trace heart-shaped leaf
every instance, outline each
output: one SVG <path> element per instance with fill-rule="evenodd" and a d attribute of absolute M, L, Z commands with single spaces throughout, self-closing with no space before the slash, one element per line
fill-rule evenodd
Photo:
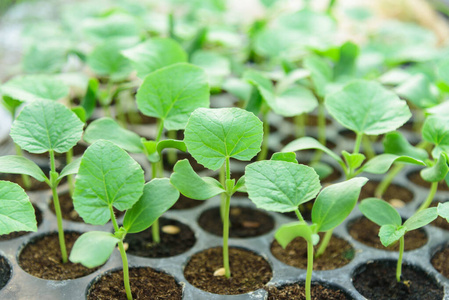
<path fill-rule="evenodd" d="M 396 131 L 385 134 L 384 141 L 383 139 L 384 151 L 385 153 L 394 154 L 400 156 L 407 156 L 415 158 L 422 161 L 427 160 L 428 156 L 427 152 L 423 149 L 417 148 L 411 145 L 408 141 L 400 132 Z"/>

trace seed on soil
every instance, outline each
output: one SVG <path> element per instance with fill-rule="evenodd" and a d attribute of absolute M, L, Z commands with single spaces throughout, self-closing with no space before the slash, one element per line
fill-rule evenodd
<path fill-rule="evenodd" d="M 401 208 L 405 206 L 405 202 L 399 199 L 392 199 L 389 201 L 392 206 L 396 208 Z"/>
<path fill-rule="evenodd" d="M 178 227 L 173 225 L 166 225 L 161 228 L 161 229 L 164 233 L 173 235 L 177 234 L 182 230 Z"/>
<path fill-rule="evenodd" d="M 225 268 L 221 267 L 223 268 L 220 268 L 216 270 L 215 269 L 214 276 L 224 276 L 225 274 Z"/>

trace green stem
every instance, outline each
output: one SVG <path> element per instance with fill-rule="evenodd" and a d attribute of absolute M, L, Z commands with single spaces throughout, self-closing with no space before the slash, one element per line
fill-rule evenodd
<path fill-rule="evenodd" d="M 363 137 L 363 133 L 357 133 L 356 138 L 355 144 L 354 147 L 353 154 L 355 154 L 359 153 L 360 149 L 360 147 Z"/>
<path fill-rule="evenodd" d="M 74 176 L 72 175 L 68 175 L 67 178 L 69 188 L 69 192 L 72 197 L 74 190 Z M 73 148 L 71 148 L 66 154 L 66 163 L 67 165 L 71 163 L 73 160 Z"/>
<path fill-rule="evenodd" d="M 263 126 L 263 130 L 264 132 L 262 145 L 261 150 L 258 156 L 257 160 L 259 161 L 264 160 L 267 158 L 268 150 L 268 143 L 269 139 L 270 129 L 268 121 L 268 111 L 266 112 L 264 112 L 262 116 Z"/>
<path fill-rule="evenodd" d="M 117 119 L 122 126 L 122 127 L 127 128 L 126 114 L 125 113 L 124 104 L 122 100 L 118 96 L 116 99 L 115 111 Z"/>
<path fill-rule="evenodd" d="M 305 286 L 306 300 L 311 300 L 311 285 L 313 268 L 314 252 L 313 244 L 311 242 L 307 241 L 307 266 L 306 279 Z"/>
<path fill-rule="evenodd" d="M 223 222 L 225 213 L 226 201 L 226 195 L 225 193 L 221 193 L 220 212 L 220 214 L 222 222 Z M 219 171 L 219 180 L 223 187 L 226 187 L 226 182 L 225 184 L 226 178 L 226 168 L 225 164 L 223 164 Z"/>
<path fill-rule="evenodd" d="M 374 157 L 375 156 L 375 152 L 372 146 L 372 144 L 369 136 L 363 136 L 362 141 L 363 146 L 364 150 L 364 154 L 366 155 L 367 159 L 370 159 Z"/>
<path fill-rule="evenodd" d="M 393 180 L 400 172 L 405 166 L 404 164 L 396 164 L 388 173 L 383 179 L 380 183 L 375 190 L 375 197 L 382 198 L 385 192 L 388 188 Z"/>
<path fill-rule="evenodd" d="M 25 174 L 21 174 L 22 181 L 24 186 L 26 190 L 29 190 L 31 187 L 31 180 L 29 176 Z M 16 155 L 22 157 L 23 157 L 23 153 L 21 148 L 17 144 L 13 144 L 15 145 Z"/>
<path fill-rule="evenodd" d="M 295 133 L 295 137 L 298 138 L 305 136 L 305 132 L 306 120 L 307 115 L 304 113 L 294 117 L 294 119 L 296 127 Z"/>
<path fill-rule="evenodd" d="M 158 122 L 158 126 L 157 133 L 155 141 L 158 142 L 159 142 L 162 136 L 164 125 L 164 120 L 160 119 Z"/>
<path fill-rule="evenodd" d="M 230 205 L 231 191 L 226 190 L 226 201 L 224 217 L 223 224 L 223 265 L 225 269 L 225 277 L 230 279 L 231 273 L 229 262 L 229 251 L 228 247 L 229 231 L 229 221 Z M 226 157 L 226 180 L 230 179 L 230 164 L 229 157 Z M 226 187 L 227 189 L 227 184 Z"/>
<path fill-rule="evenodd" d="M 396 276 L 397 282 L 399 282 L 401 281 L 402 265 L 402 261 L 404 249 L 404 235 L 402 235 L 400 239 L 399 253 L 398 262 L 397 260 L 397 265 Z"/>
<path fill-rule="evenodd" d="M 326 11 L 329 14 L 331 14 L 334 6 L 336 5 L 334 4 L 338 1 L 336 0 L 330 0 Z"/>
<path fill-rule="evenodd" d="M 324 106 L 323 101 L 319 101 L 318 110 L 318 140 L 322 145 L 326 145 L 326 125 L 325 110 Z"/>
<path fill-rule="evenodd" d="M 438 182 L 432 182 L 429 193 L 426 199 L 418 209 L 417 211 L 420 211 L 425 209 L 428 208 L 433 200 L 438 187 Z"/>
<path fill-rule="evenodd" d="M 328 230 L 325 234 L 315 255 L 316 258 L 320 257 L 326 250 L 327 247 L 331 239 L 333 232 L 333 230 Z"/>
<path fill-rule="evenodd" d="M 168 161 L 170 165 L 174 165 L 176 163 L 177 159 L 177 154 L 176 149 L 169 148 L 171 149 L 167 149 L 167 155 Z M 167 135 L 169 139 L 176 139 L 177 135 L 177 133 L 175 130 L 172 130 L 168 131 Z"/>
<path fill-rule="evenodd" d="M 295 209 L 296 216 L 298 217 L 299 221 L 304 221 L 304 219 L 301 214 L 299 210 L 300 209 Z"/>
<path fill-rule="evenodd" d="M 52 192 L 54 206 L 57 219 L 58 233 L 59 242 L 60 246 L 61 254 L 63 263 L 67 263 L 68 261 L 67 251 L 65 242 L 63 224 L 63 220 L 57 190 L 57 184 L 58 186 L 57 178 L 58 174 L 57 174 L 55 165 L 54 150 L 49 150 L 50 158 L 50 163 L 51 167 L 50 176 L 50 185 Z"/>
<path fill-rule="evenodd" d="M 159 223 L 157 219 L 152 225 L 151 227 L 153 239 L 153 242 L 157 244 L 160 243 Z M 157 173 L 158 167 L 157 163 L 153 163 L 151 164 L 152 170 L 152 179 L 157 178 L 158 178 Z"/>

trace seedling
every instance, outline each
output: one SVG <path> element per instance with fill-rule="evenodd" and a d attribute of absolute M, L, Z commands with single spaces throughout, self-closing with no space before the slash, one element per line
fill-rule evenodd
<path fill-rule="evenodd" d="M 75 263 L 80 263 L 89 268 L 97 267 L 105 263 L 112 253 L 117 243 L 122 258 L 125 290 L 128 299 L 132 299 L 129 278 L 128 262 L 123 242 L 126 234 L 141 232 L 149 227 L 167 210 L 179 199 L 179 193 L 170 183 L 168 179 L 155 179 L 144 185 L 144 174 L 139 164 L 135 161 L 123 150 L 112 142 L 101 140 L 91 145 L 82 157 L 75 187 L 74 200 L 75 209 L 87 224 L 103 225 L 111 220 L 114 228 L 114 234 L 100 231 L 92 231 L 83 234 L 75 243 L 70 256 L 70 260 Z M 118 225 L 113 208 L 126 212 L 122 227 Z"/>
<path fill-rule="evenodd" d="M 274 160 L 257 162 L 247 166 L 245 170 L 245 185 L 248 191 L 249 198 L 260 208 L 271 211 L 282 212 L 295 212 L 299 221 L 282 225 L 276 232 L 275 238 L 284 249 L 295 237 L 303 237 L 307 243 L 307 271 L 305 287 L 306 291 L 306 299 L 311 300 L 310 292 L 313 267 L 314 251 L 313 246 L 318 244 L 319 240 L 318 232 L 330 232 L 345 220 L 355 206 L 362 187 L 369 179 L 363 177 L 353 178 L 344 182 L 332 185 L 323 189 L 317 197 L 312 210 L 312 224 L 308 225 L 304 220 L 299 210 L 299 205 L 311 200 L 316 197 L 321 188 L 318 176 L 312 168 L 297 163 L 294 153 L 273 156 Z M 324 239 L 321 243 L 328 243 Z"/>
<path fill-rule="evenodd" d="M 170 139 L 162 140 L 164 128 L 168 130 L 175 130 L 184 129 L 190 115 L 197 107 L 209 107 L 209 89 L 205 73 L 201 68 L 188 64 L 182 63 L 163 68 L 147 75 L 141 87 L 137 93 L 137 103 L 139 108 L 145 115 L 158 118 L 157 134 L 154 140 L 148 140 L 139 137 L 136 133 L 122 128 L 112 119 L 104 118 L 94 121 L 86 130 L 84 141 L 91 143 L 101 139 L 109 140 L 126 150 L 133 153 L 144 153 L 152 165 L 152 178 L 162 177 L 163 163 L 161 159 L 161 154 L 164 149 L 171 148 L 186 151 L 186 147 L 183 141 Z M 153 239 L 156 244 L 160 242 L 158 219 L 152 226 Z"/>
<path fill-rule="evenodd" d="M 401 217 L 394 207 L 388 203 L 380 199 L 374 198 L 367 198 L 360 203 L 359 208 L 366 217 L 381 227 L 379 232 L 379 236 L 382 243 L 386 248 L 399 240 L 399 255 L 396 272 L 396 278 L 397 282 L 401 282 L 402 266 L 402 261 L 404 249 L 404 236 L 407 232 L 418 229 L 428 224 L 437 218 L 438 214 L 436 207 L 424 209 L 416 212 L 408 219 L 403 223 Z"/>
<path fill-rule="evenodd" d="M 192 113 L 185 130 L 185 143 L 189 152 L 198 162 L 207 168 L 216 171 L 224 165 L 226 177 L 225 186 L 216 180 L 208 177 L 202 178 L 195 173 L 187 160 L 178 161 L 174 168 L 174 172 L 171 176 L 170 181 L 183 195 L 196 200 L 205 200 L 222 193 L 226 195 L 221 205 L 223 224 L 223 263 L 226 279 L 231 276 L 228 251 L 230 201 L 232 195 L 244 185 L 244 176 L 235 184 L 235 179 L 231 179 L 230 158 L 246 161 L 250 160 L 259 152 L 263 137 L 262 123 L 253 113 L 237 108 L 208 109 L 199 108 Z"/>
<path fill-rule="evenodd" d="M 34 177 L 37 181 L 45 182 L 49 185 L 52 191 L 54 205 L 57 218 L 59 242 L 62 256 L 63 263 L 67 263 L 67 252 L 65 243 L 61 212 L 57 190 L 58 185 L 65 176 L 77 173 L 79 165 L 79 159 L 75 160 L 69 164 L 59 173 L 56 171 L 55 156 L 55 152 L 60 153 L 64 153 L 70 150 L 81 138 L 84 125 L 76 115 L 62 104 L 56 102 L 45 100 L 38 100 L 26 105 L 14 122 L 12 126 L 10 135 L 16 144 L 31 153 L 42 153 L 49 152 L 50 160 L 50 175 L 48 178 L 36 163 L 24 157 L 13 155 L 0 157 L 0 173 L 25 174 Z"/>

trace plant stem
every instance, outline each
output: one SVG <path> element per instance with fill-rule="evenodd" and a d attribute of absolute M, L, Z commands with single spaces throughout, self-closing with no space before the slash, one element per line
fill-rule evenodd
<path fill-rule="evenodd" d="M 172 148 L 168 149 L 167 150 L 167 155 L 168 161 L 170 165 L 174 165 L 176 163 L 177 159 L 177 154 L 176 149 L 170 149 Z M 175 130 L 171 130 L 167 132 L 167 135 L 169 139 L 176 139 L 177 135 Z"/>
<path fill-rule="evenodd" d="M 364 153 L 369 160 L 375 156 L 375 152 L 372 146 L 372 142 L 369 136 L 363 136 L 362 141 L 363 147 L 364 149 Z"/>
<path fill-rule="evenodd" d="M 320 257 L 325 251 L 329 243 L 333 233 L 333 230 L 328 230 L 325 234 L 315 255 L 316 258 Z"/>
<path fill-rule="evenodd" d="M 353 154 L 355 154 L 359 153 L 360 149 L 360 146 L 363 138 L 363 134 L 361 133 L 357 133 L 356 138 L 355 144 L 354 147 Z"/>
<path fill-rule="evenodd" d="M 307 268 L 306 277 L 305 288 L 306 300 L 311 300 L 311 288 L 312 274 L 313 270 L 314 250 L 312 242 L 307 241 Z"/>
<path fill-rule="evenodd" d="M 322 145 L 326 146 L 326 124 L 325 111 L 324 107 L 323 100 L 315 94 L 316 95 L 319 102 L 318 107 L 318 116 L 317 114 L 318 122 L 318 140 Z M 312 164 L 316 163 L 320 161 L 323 153 L 321 150 L 316 150 L 313 158 L 311 164 Z"/>
<path fill-rule="evenodd" d="M 62 220 L 63 220 L 57 190 L 57 175 L 58 177 L 55 166 L 54 150 L 49 150 L 50 158 L 50 163 L 51 167 L 50 176 L 50 187 L 52 191 L 53 200 L 56 216 L 57 217 L 58 235 L 61 253 L 63 263 L 67 263 L 68 261 L 67 251 L 65 242 L 63 225 Z"/>
<path fill-rule="evenodd" d="M 296 216 L 298 217 L 299 221 L 304 221 L 304 219 L 301 214 L 299 210 L 300 209 L 295 209 Z"/>
<path fill-rule="evenodd" d="M 69 190 L 70 195 L 72 196 L 74 191 L 74 179 L 73 175 L 68 175 L 67 178 L 68 182 Z M 73 160 L 73 148 L 71 148 L 66 154 L 66 163 L 67 165 L 71 163 Z"/>
<path fill-rule="evenodd" d="M 162 136 L 164 125 L 164 120 L 160 119 L 158 123 L 158 127 L 157 134 L 155 140 L 157 142 L 159 142 Z"/>
<path fill-rule="evenodd" d="M 225 269 L 225 276 L 226 278 L 230 278 L 231 274 L 229 262 L 229 251 L 228 247 L 229 231 L 229 219 L 230 205 L 231 191 L 226 190 L 226 201 L 224 217 L 223 224 L 223 265 Z M 229 157 L 226 157 L 226 179 L 230 181 L 230 166 Z M 227 186 L 226 184 L 226 188 L 227 190 Z"/>
<path fill-rule="evenodd" d="M 119 250 L 121 255 L 123 267 L 123 277 L 124 285 L 127 297 L 128 300 L 133 300 L 130 286 L 129 275 L 129 269 L 126 251 L 124 248 L 123 242 L 121 239 L 118 243 Z M 109 206 L 109 207 L 111 218 L 115 232 L 119 232 L 119 228 L 115 216 L 112 205 Z"/>
<path fill-rule="evenodd" d="M 399 282 L 401 281 L 402 265 L 402 260 L 404 249 L 404 235 L 402 235 L 400 239 L 399 254 L 399 255 L 397 263 L 396 277 L 398 283 Z"/>
<path fill-rule="evenodd" d="M 29 176 L 25 174 L 21 174 L 21 179 L 22 177 L 23 184 L 26 190 L 29 190 L 31 187 L 31 181 Z M 21 147 L 14 143 L 16 152 L 17 157 L 18 156 L 23 157 L 23 153 Z"/>
<path fill-rule="evenodd" d="M 268 150 L 268 144 L 269 140 L 270 128 L 268 121 L 268 110 L 262 114 L 263 128 L 264 133 L 263 138 L 262 147 L 257 159 L 259 161 L 264 160 L 267 158 Z"/>
<path fill-rule="evenodd" d="M 425 209 L 429 207 L 429 206 L 433 200 L 438 187 L 438 182 L 432 182 L 429 193 L 426 199 L 418 209 L 417 212 L 418 212 Z"/>
<path fill-rule="evenodd" d="M 159 224 L 158 219 L 151 225 L 152 234 L 153 238 L 153 242 L 157 244 L 160 243 L 160 242 Z M 152 179 L 157 178 L 157 167 L 158 169 L 157 163 L 153 163 L 151 164 L 152 170 Z"/>
<path fill-rule="evenodd" d="M 338 1 L 336 0 L 330 0 L 326 11 L 329 14 L 331 14 L 334 6 L 336 5 L 334 4 Z"/>
<path fill-rule="evenodd" d="M 305 132 L 306 120 L 307 115 L 304 113 L 294 117 L 294 119 L 296 127 L 295 133 L 295 137 L 298 138 L 305 136 Z"/>
<path fill-rule="evenodd" d="M 220 169 L 219 172 L 219 180 L 223 187 L 226 187 L 226 169 L 225 162 Z M 226 195 L 225 193 L 221 193 L 220 212 L 220 214 L 222 222 L 223 222 L 224 218 L 226 203 Z"/>
<path fill-rule="evenodd" d="M 400 172 L 405 166 L 404 164 L 396 164 L 388 173 L 383 179 L 380 183 L 375 190 L 375 197 L 382 198 L 385 192 L 388 188 L 393 180 Z"/>

